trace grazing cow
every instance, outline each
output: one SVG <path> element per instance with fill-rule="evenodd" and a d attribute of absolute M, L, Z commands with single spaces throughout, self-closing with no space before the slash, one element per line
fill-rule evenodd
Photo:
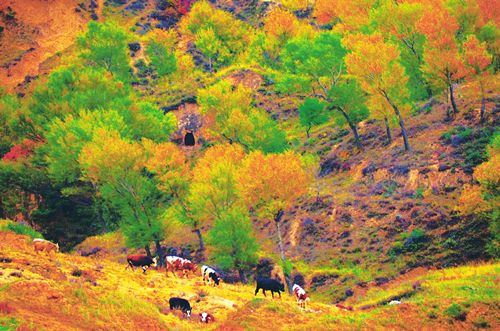
<path fill-rule="evenodd" d="M 179 309 L 180 310 L 189 317 L 190 317 L 191 313 L 191 307 L 188 301 L 185 299 L 177 297 L 173 297 L 169 299 L 170 308 L 171 310 L 175 309 Z"/>
<path fill-rule="evenodd" d="M 306 301 L 309 301 L 310 299 L 303 288 L 296 284 L 294 284 L 292 288 L 294 294 L 296 298 L 297 302 L 299 306 L 305 309 Z"/>
<path fill-rule="evenodd" d="M 135 271 L 135 267 L 141 266 L 143 270 L 143 275 L 144 273 L 145 275 L 146 271 L 145 265 L 146 266 L 150 267 L 152 265 L 156 267 L 158 258 L 157 256 L 153 258 L 149 257 L 145 255 L 129 255 L 128 254 L 127 259 L 128 264 L 125 270 L 130 267 L 131 268 Z"/>
<path fill-rule="evenodd" d="M 202 277 L 204 282 L 204 284 L 207 280 L 209 285 L 213 282 L 213 286 L 215 287 L 215 285 L 219 285 L 220 279 L 219 275 L 210 267 L 206 265 L 203 265 L 201 269 Z"/>
<path fill-rule="evenodd" d="M 214 316 L 208 313 L 204 312 L 199 314 L 200 316 L 200 322 L 204 322 L 207 323 L 211 322 L 215 322 L 215 320 Z"/>
<path fill-rule="evenodd" d="M 351 311 L 353 311 L 353 307 L 351 306 L 344 306 L 340 304 L 336 304 L 336 307 L 340 309 Z"/>
<path fill-rule="evenodd" d="M 59 248 L 58 244 L 54 244 L 50 242 L 43 239 L 38 239 L 38 238 L 33 240 L 34 250 L 37 254 L 37 256 L 39 251 L 45 251 L 48 255 L 52 251 L 59 252 Z"/>
<path fill-rule="evenodd" d="M 176 276 L 175 271 L 182 270 L 184 276 L 188 277 L 188 271 L 192 271 L 193 275 L 197 272 L 198 266 L 190 261 L 186 259 L 175 256 L 167 256 L 166 259 L 166 275 L 168 278 L 168 271 L 171 270 L 174 275 L 175 276 Z"/>
<path fill-rule="evenodd" d="M 280 283 L 277 281 L 273 279 L 263 278 L 258 278 L 257 281 L 257 286 L 255 291 L 255 295 L 258 293 L 259 289 L 262 289 L 264 296 L 267 297 L 266 293 L 265 292 L 266 290 L 270 290 L 272 294 L 273 299 L 274 297 L 274 292 L 278 293 L 281 299 L 281 295 L 280 291 L 284 292 L 284 283 Z"/>

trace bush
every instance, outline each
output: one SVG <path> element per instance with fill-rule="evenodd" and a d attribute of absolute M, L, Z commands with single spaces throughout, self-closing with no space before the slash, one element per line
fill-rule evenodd
<path fill-rule="evenodd" d="M 43 235 L 40 233 L 34 230 L 29 226 L 24 223 L 9 223 L 6 225 L 2 226 L 1 230 L 5 230 L 13 232 L 17 234 L 23 235 L 27 235 L 33 239 L 38 238 L 43 239 Z"/>
<path fill-rule="evenodd" d="M 467 314 L 467 313 L 463 306 L 459 304 L 453 303 L 450 307 L 445 310 L 445 313 L 450 317 L 456 320 L 465 321 Z"/>

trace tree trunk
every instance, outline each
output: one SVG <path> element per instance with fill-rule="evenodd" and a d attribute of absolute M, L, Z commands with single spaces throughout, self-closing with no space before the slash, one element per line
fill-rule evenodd
<path fill-rule="evenodd" d="M 244 271 L 240 268 L 238 268 L 238 272 L 239 274 L 240 280 L 243 284 L 247 284 L 246 278 L 244 274 Z"/>
<path fill-rule="evenodd" d="M 410 150 L 410 146 L 408 140 L 407 133 L 405 128 L 404 121 L 397 107 L 393 102 L 389 96 L 388 97 L 387 93 L 383 92 L 385 97 L 393 108 L 395 112 L 399 119 L 399 123 L 401 128 L 404 141 L 405 149 L 406 151 Z"/>
<path fill-rule="evenodd" d="M 152 257 L 152 256 L 149 245 L 145 245 L 145 248 L 144 246 L 146 253 L 146 254 L 148 257 Z"/>
<path fill-rule="evenodd" d="M 319 179 L 319 175 L 316 173 L 314 176 L 316 183 L 317 194 L 316 195 L 316 203 L 319 203 L 320 195 L 320 188 Z"/>
<path fill-rule="evenodd" d="M 160 244 L 160 241 L 156 240 L 155 242 L 156 248 L 156 253 L 158 257 L 158 262 L 160 267 L 164 267 L 165 265 L 165 259 L 163 254 L 163 250 Z"/>
<path fill-rule="evenodd" d="M 487 99 L 483 98 L 481 103 L 480 116 L 480 122 L 484 122 L 484 116 L 486 104 L 486 100 Z"/>
<path fill-rule="evenodd" d="M 275 220 L 277 228 L 278 236 L 278 241 L 281 257 L 285 265 L 286 259 L 284 252 L 281 234 L 280 223 L 281 219 L 284 214 L 284 210 L 279 210 L 275 217 Z M 283 271 L 287 285 L 289 294 L 291 295 L 292 293 L 291 281 L 289 275 L 287 275 L 286 270 L 283 270 Z"/>
<path fill-rule="evenodd" d="M 200 250 L 203 251 L 205 250 L 205 248 L 201 233 L 200 229 L 195 229 L 191 231 L 195 233 L 196 233 L 198 237 L 200 246 Z"/>
<path fill-rule="evenodd" d="M 309 126 L 306 130 L 307 137 L 309 140 L 310 136 L 310 128 Z"/>
<path fill-rule="evenodd" d="M 101 224 L 102 228 L 104 233 L 106 233 L 108 232 L 105 220 L 104 219 L 102 210 L 100 206 L 98 208 L 98 214 Z"/>
<path fill-rule="evenodd" d="M 389 143 L 392 143 L 392 137 L 390 128 L 389 123 L 387 117 L 384 118 L 384 119 L 386 127 L 386 132 L 388 139 Z"/>
<path fill-rule="evenodd" d="M 346 120 L 353 133 L 355 139 L 355 143 L 356 147 L 360 150 L 362 150 L 362 148 L 358 132 L 357 131 L 356 125 L 352 123 L 348 115 L 342 108 L 337 106 L 336 108 L 340 111 Z"/>
<path fill-rule="evenodd" d="M 450 101 L 452 105 L 454 113 L 458 113 L 458 110 L 455 101 L 453 90 L 453 84 L 451 84 L 449 85 L 450 97 Z"/>

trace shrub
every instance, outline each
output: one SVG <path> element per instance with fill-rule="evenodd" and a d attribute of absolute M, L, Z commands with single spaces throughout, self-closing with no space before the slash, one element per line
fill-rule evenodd
<path fill-rule="evenodd" d="M 445 310 L 445 313 L 450 317 L 456 320 L 465 321 L 467 314 L 467 313 L 463 306 L 459 304 L 453 303 L 450 307 Z"/>
<path fill-rule="evenodd" d="M 43 239 L 43 235 L 40 233 L 34 230 L 29 226 L 24 223 L 9 223 L 6 225 L 2 226 L 1 230 L 5 230 L 13 232 L 17 234 L 24 235 L 26 235 L 34 239 L 37 238 Z"/>

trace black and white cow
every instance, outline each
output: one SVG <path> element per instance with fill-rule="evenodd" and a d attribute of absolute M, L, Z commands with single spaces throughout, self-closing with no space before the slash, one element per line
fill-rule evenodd
<path fill-rule="evenodd" d="M 206 265 L 203 265 L 201 269 L 202 277 L 204 282 L 204 284 L 207 280 L 209 285 L 213 282 L 213 286 L 218 285 L 219 285 L 220 279 L 219 275 L 210 267 Z"/>
<path fill-rule="evenodd" d="M 258 293 L 259 289 L 262 289 L 264 296 L 267 297 L 265 292 L 266 290 L 270 290 L 272 294 L 273 299 L 274 297 L 274 292 L 278 293 L 281 299 L 281 295 L 280 291 L 284 292 L 284 283 L 280 283 L 277 281 L 273 279 L 263 278 L 258 278 L 257 281 L 257 286 L 255 291 L 255 295 Z"/>
<path fill-rule="evenodd" d="M 179 309 L 180 310 L 188 316 L 186 317 L 190 317 L 191 313 L 191 307 L 188 301 L 185 299 L 177 297 L 173 297 L 169 299 L 170 308 L 171 310 L 175 309 Z"/>
<path fill-rule="evenodd" d="M 145 265 L 146 266 L 150 267 L 152 265 L 156 267 L 157 263 L 158 257 L 156 257 L 152 258 L 145 255 L 128 255 L 127 258 L 127 262 L 128 264 L 125 270 L 130 267 L 131 268 L 135 271 L 135 267 L 141 266 L 144 271 L 143 272 L 145 275 L 146 271 Z"/>

